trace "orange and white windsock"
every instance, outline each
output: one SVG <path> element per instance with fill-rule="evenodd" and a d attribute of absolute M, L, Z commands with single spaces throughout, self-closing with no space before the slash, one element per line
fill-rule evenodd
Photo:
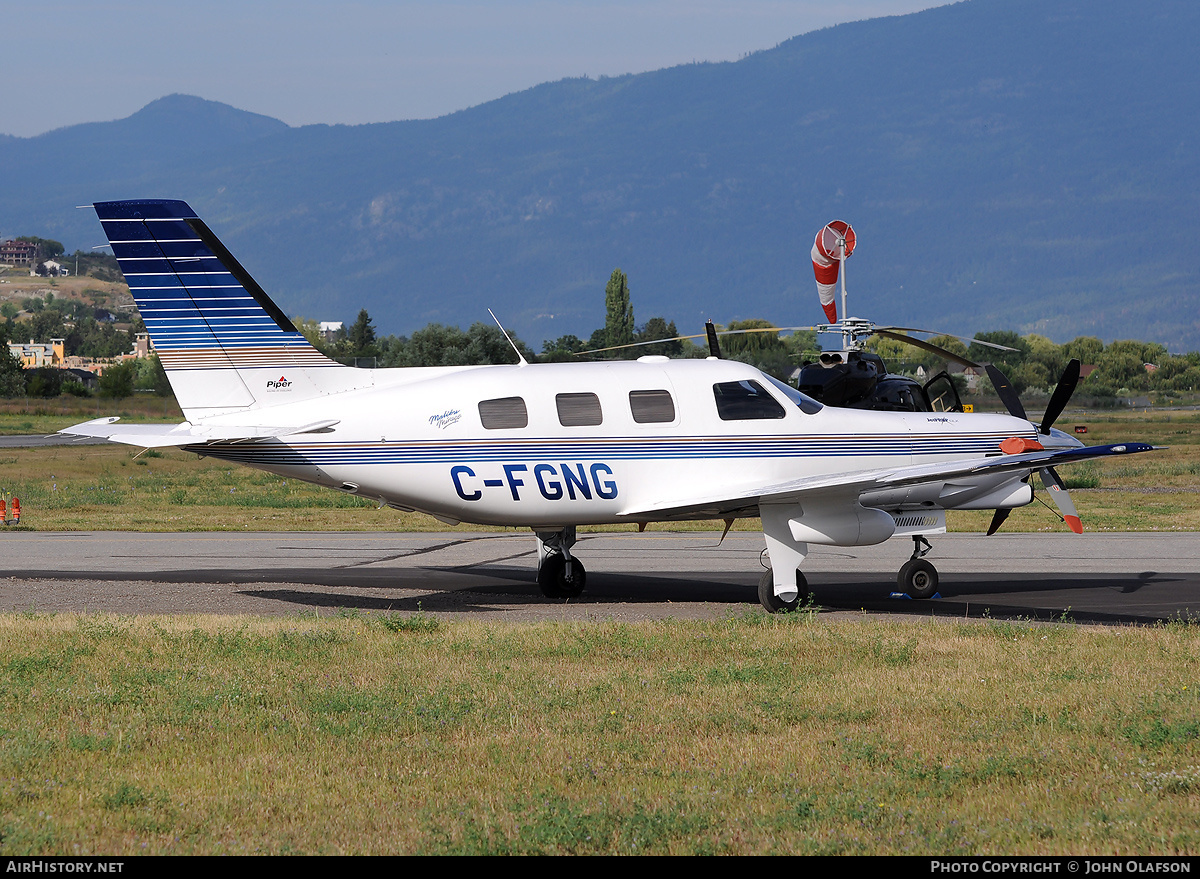
<path fill-rule="evenodd" d="M 835 300 L 840 261 L 852 254 L 856 241 L 855 233 L 850 225 L 838 219 L 827 224 L 817 233 L 811 253 L 814 272 L 821 304 L 829 321 L 834 324 L 837 320 L 837 309 Z M 842 248 L 843 239 L 845 250 L 843 255 Z"/>

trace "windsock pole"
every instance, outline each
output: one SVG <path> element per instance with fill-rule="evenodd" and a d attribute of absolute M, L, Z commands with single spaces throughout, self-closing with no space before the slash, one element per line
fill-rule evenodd
<path fill-rule="evenodd" d="M 843 320 L 849 317 L 847 309 L 846 274 L 846 259 L 848 255 L 846 251 L 847 238 L 845 232 L 839 239 L 840 255 L 839 260 L 840 265 L 841 311 Z M 852 339 L 848 329 L 843 327 L 843 350 L 850 350 Z"/>

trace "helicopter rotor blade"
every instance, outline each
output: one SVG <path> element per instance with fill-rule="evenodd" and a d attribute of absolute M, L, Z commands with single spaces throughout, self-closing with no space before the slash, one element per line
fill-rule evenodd
<path fill-rule="evenodd" d="M 578 356 L 670 342 L 704 338 L 709 338 L 711 352 L 711 335 L 722 336 L 769 332 L 774 333 L 811 330 L 815 331 L 821 328 L 814 326 L 776 327 L 760 327 L 735 330 L 715 331 L 715 325 L 710 333 L 707 328 L 711 321 L 706 326 L 706 333 L 679 336 L 647 341 L 628 343 L 616 346 L 573 352 L 573 356 Z"/>
<path fill-rule="evenodd" d="M 980 368 L 980 364 L 926 341 L 909 336 L 886 329 L 876 328 L 874 334 L 890 339 L 906 343 L 930 352 L 937 354 L 942 357 L 967 367 Z"/>
<path fill-rule="evenodd" d="M 1017 352 L 1017 349 L 978 339 L 965 337 L 933 330 L 906 327 L 890 326 L 878 327 L 879 330 L 883 330 L 905 332 L 917 332 L 935 335 L 939 335 L 957 339 L 964 342 L 971 343 L 998 350 L 1009 352 Z"/>

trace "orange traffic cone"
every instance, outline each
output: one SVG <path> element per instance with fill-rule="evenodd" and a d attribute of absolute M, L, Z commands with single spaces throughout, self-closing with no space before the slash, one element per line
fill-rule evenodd
<path fill-rule="evenodd" d="M 0 521 L 3 521 L 6 525 L 8 523 L 7 512 L 4 498 L 0 498 Z"/>
<path fill-rule="evenodd" d="M 11 502 L 11 507 L 13 519 L 12 518 L 13 524 L 19 523 L 20 517 L 20 506 L 19 499 L 14 496 Z"/>

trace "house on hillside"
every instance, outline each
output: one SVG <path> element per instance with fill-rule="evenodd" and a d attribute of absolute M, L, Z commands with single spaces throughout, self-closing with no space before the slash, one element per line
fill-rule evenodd
<path fill-rule="evenodd" d="M 26 369 L 46 367 L 61 368 L 65 360 L 65 338 L 51 339 L 49 343 L 36 343 L 32 340 L 28 343 L 8 343 L 9 352 L 21 361 L 22 367 Z"/>
<path fill-rule="evenodd" d="M 25 241 L 10 240 L 0 243 L 0 264 L 15 266 L 33 266 L 37 258 L 38 248 L 35 243 Z"/>

